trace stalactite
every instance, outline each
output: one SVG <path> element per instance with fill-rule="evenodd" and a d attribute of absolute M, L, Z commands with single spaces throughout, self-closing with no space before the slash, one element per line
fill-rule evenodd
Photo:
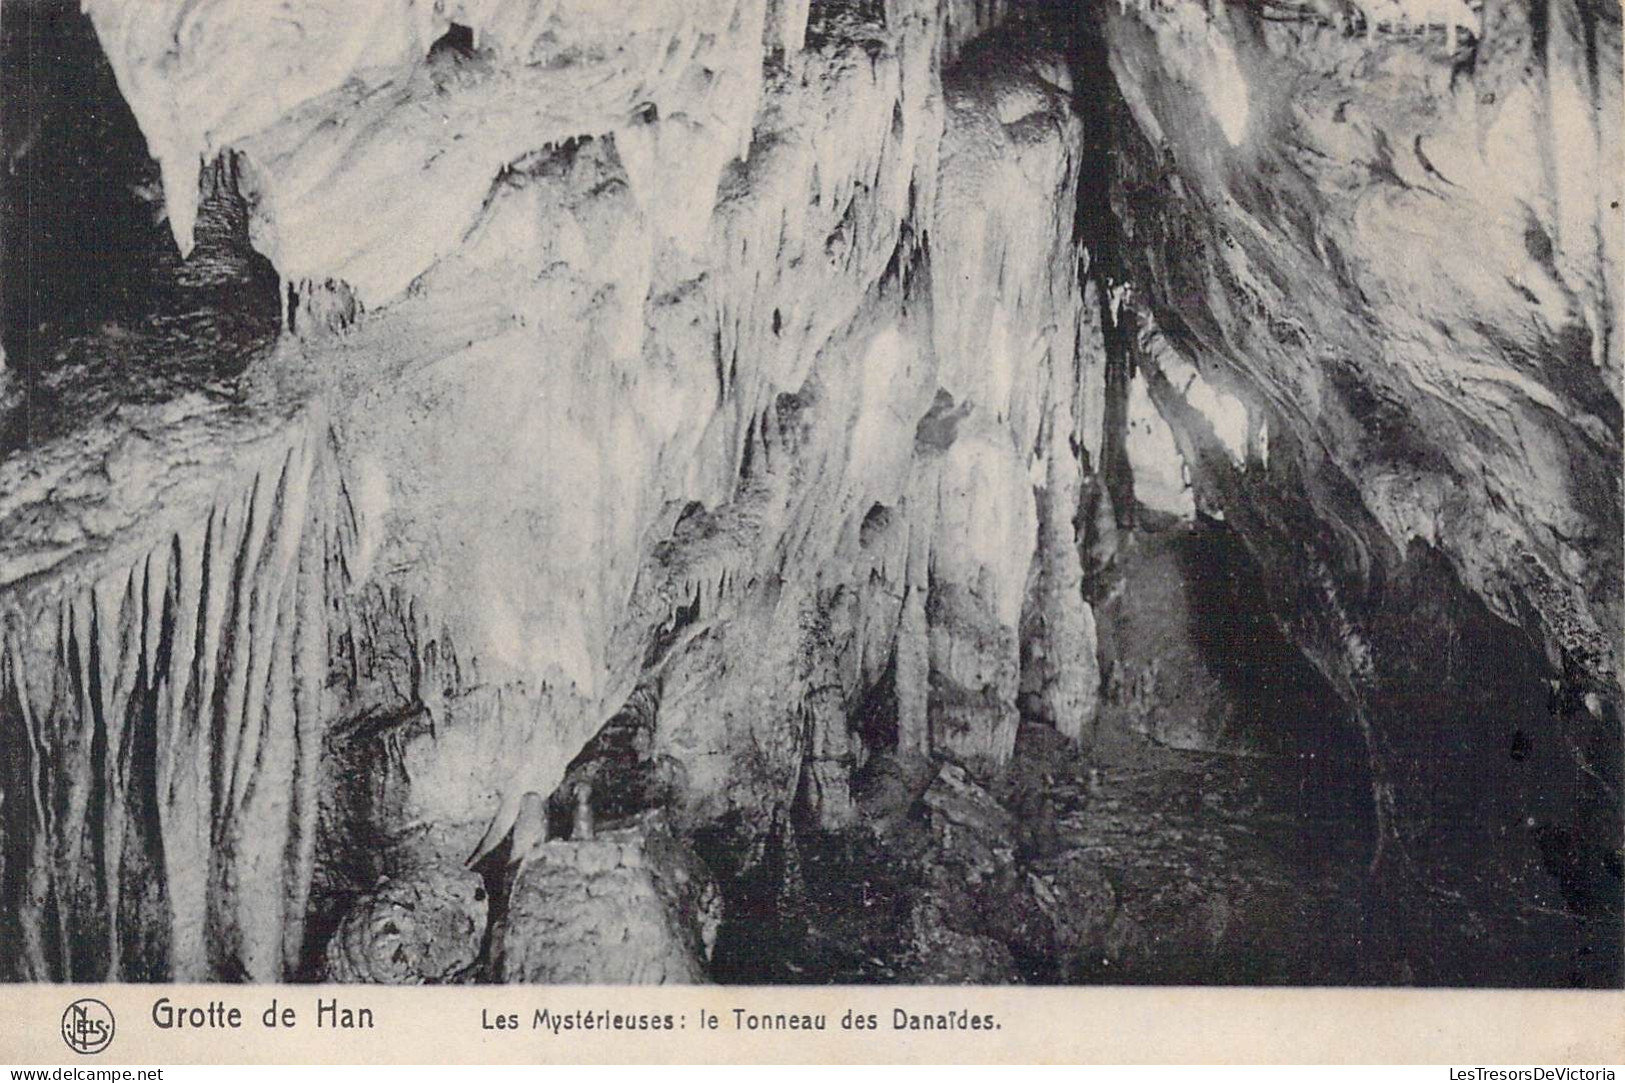
<path fill-rule="evenodd" d="M 22 948 L 16 976 L 65 980 L 216 978 L 278 980 L 298 957 L 313 857 L 317 764 L 324 707 L 327 597 L 339 587 L 332 552 L 340 496 L 330 434 L 318 417 L 306 417 L 242 494 L 226 493 L 202 523 L 182 527 L 128 567 L 91 582 L 67 579 L 45 596 L 7 601 L 4 664 L 0 669 L 0 736 L 29 783 L 31 815 L 6 819 L 8 831 L 26 823 L 28 862 L 5 868 L 7 898 L 20 900 L 12 920 Z"/>

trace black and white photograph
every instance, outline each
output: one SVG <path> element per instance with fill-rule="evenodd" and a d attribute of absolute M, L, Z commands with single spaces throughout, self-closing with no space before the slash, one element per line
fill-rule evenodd
<path fill-rule="evenodd" d="M 1187 986 L 1618 990 L 1625 986 L 1625 743 L 1622 739 L 1622 12 L 1619 0 L 2 0 L 0 56 L 0 982 L 412 986 Z"/>

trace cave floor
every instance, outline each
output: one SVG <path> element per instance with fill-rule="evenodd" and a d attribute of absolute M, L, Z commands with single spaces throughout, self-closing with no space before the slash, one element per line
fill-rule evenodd
<path fill-rule="evenodd" d="M 1090 763 L 1061 755 L 1032 726 L 1023 729 L 1039 748 L 1021 747 L 1010 772 L 994 786 L 1019 818 L 1008 864 L 976 871 L 915 812 L 895 819 L 896 799 L 864 828 L 801 836 L 798 867 L 775 907 L 731 931 L 752 949 L 720 954 L 717 980 L 749 983 L 1004 982 L 1016 983 L 1349 984 L 1405 979 L 1376 945 L 1361 901 L 1369 839 L 1351 834 L 1348 820 L 1306 792 L 1316 781 L 1301 761 L 1167 750 L 1129 732 L 1107 741 Z M 1020 815 L 1041 784 L 1043 795 L 1031 815 Z"/>
<path fill-rule="evenodd" d="M 1370 837 L 1363 832 L 1365 810 L 1349 809 L 1363 794 L 1336 791 L 1307 756 L 1267 758 L 1168 750 L 1130 734 L 1108 735 L 1087 778 L 1065 777 L 1055 783 L 1060 844 L 1067 855 L 1080 855 L 1099 866 L 1114 889 L 1118 909 L 1108 926 L 1104 950 L 1080 955 L 1060 978 L 1093 982 L 1332 984 L 1375 980 L 1361 902 Z"/>

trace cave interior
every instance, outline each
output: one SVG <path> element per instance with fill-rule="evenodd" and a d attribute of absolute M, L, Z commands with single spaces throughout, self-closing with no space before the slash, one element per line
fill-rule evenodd
<path fill-rule="evenodd" d="M 333 0 L 299 0 L 280 23 L 222 0 L 6 0 L 0 10 L 0 980 L 1424 985 L 1618 988 L 1625 979 L 1621 694 L 1620 23 L 1611 0 L 644 0 L 629 6 L 381 0 L 365 20 Z"/>

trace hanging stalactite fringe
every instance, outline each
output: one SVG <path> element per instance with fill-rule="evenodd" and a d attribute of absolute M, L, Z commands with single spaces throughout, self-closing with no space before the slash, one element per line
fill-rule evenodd
<path fill-rule="evenodd" d="M 293 427 L 244 492 L 225 493 L 203 522 L 180 529 L 133 565 L 91 581 L 65 580 L 56 594 L 6 609 L 0 684 L 0 746 L 6 748 L 4 790 L 20 799 L 6 811 L 8 837 L 5 894 L 21 904 L 3 918 L 20 947 L 7 978 L 63 980 L 278 980 L 294 966 L 302 950 L 304 916 L 314 863 L 318 769 L 327 667 L 327 600 L 342 589 L 353 510 L 344 507 L 332 436 L 325 422 L 312 414 Z"/>

